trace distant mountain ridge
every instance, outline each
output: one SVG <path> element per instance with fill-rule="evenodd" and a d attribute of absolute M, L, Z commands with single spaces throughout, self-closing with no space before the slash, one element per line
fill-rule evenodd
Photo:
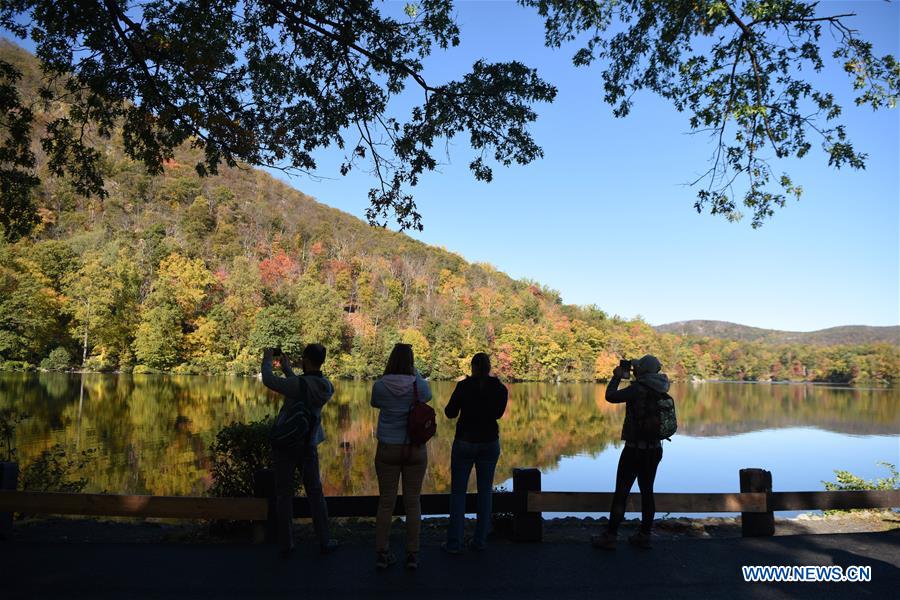
<path fill-rule="evenodd" d="M 820 346 L 843 345 L 854 345 L 876 343 L 886 343 L 900 346 L 900 326 L 874 326 L 854 325 L 840 326 L 809 332 L 797 332 L 758 328 L 724 321 L 704 320 L 689 320 L 654 326 L 656 332 L 698 337 L 705 337 L 743 341 L 759 341 L 771 344 L 808 344 Z"/>

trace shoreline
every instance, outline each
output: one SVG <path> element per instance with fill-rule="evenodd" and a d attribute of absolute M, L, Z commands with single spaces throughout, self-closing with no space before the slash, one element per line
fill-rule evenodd
<path fill-rule="evenodd" d="M 36 518 L 27 517 L 15 522 L 8 542 L 101 543 L 247 544 L 260 542 L 259 533 L 249 523 L 181 522 L 164 519 L 149 519 L 139 522 L 125 518 L 72 518 L 58 517 Z M 801 514 L 795 517 L 775 519 L 775 536 L 873 532 L 900 529 L 900 513 L 893 511 L 859 511 L 831 515 Z M 741 537 L 740 517 L 705 517 L 701 518 L 672 518 L 656 519 L 654 526 L 654 537 L 661 539 L 720 539 Z M 600 532 L 607 522 L 607 517 L 565 517 L 543 520 L 544 542 L 588 543 L 591 535 Z M 345 544 L 365 544 L 374 541 L 374 518 L 332 518 L 332 535 Z M 422 519 L 421 538 L 423 545 L 439 545 L 446 533 L 447 516 Z M 295 530 L 299 543 L 312 543 L 314 536 L 310 519 L 296 519 Z M 510 543 L 509 523 L 495 518 L 495 528 L 491 535 L 492 543 Z M 627 519 L 622 524 L 619 537 L 623 539 L 637 528 L 639 519 Z M 474 527 L 475 518 L 467 518 L 467 530 Z M 397 536 L 402 526 L 393 528 Z M 395 524 L 402 520 L 395 517 Z"/>
<path fill-rule="evenodd" d="M 888 384 L 880 385 L 874 381 L 866 381 L 859 384 L 823 381 L 791 380 L 740 380 L 692 378 L 688 379 L 671 379 L 672 383 L 698 385 L 696 384 L 717 383 L 753 385 L 780 385 L 795 386 L 806 385 L 829 388 L 863 390 L 891 390 L 900 386 Z M 171 371 L 138 372 L 115 370 L 106 371 L 84 370 L 51 370 L 32 365 L 26 369 L 0 369 L 0 373 L 49 373 L 71 375 L 159 376 L 176 377 L 187 377 L 260 379 L 262 374 L 247 375 L 232 373 L 207 374 L 201 373 L 182 373 Z M 509 384 L 536 383 L 540 384 L 571 385 L 606 385 L 609 380 L 577 381 L 543 380 L 516 380 L 510 379 L 503 382 Z M 335 376 L 333 381 L 372 382 L 378 378 L 363 378 Z M 455 382 L 463 379 L 463 376 L 453 379 L 428 378 L 428 381 Z"/>

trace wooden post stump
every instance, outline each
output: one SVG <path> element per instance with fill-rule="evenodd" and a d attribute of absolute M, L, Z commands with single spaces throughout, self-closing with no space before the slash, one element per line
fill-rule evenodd
<path fill-rule="evenodd" d="M 262 541 L 266 543 L 275 543 L 277 538 L 276 519 L 276 498 L 275 475 L 274 469 L 262 469 L 257 471 L 254 476 L 254 497 L 266 499 L 268 508 L 266 522 L 260 522 L 257 521 L 253 523 L 254 541 L 258 543 Z"/>
<path fill-rule="evenodd" d="M 18 463 L 12 462 L 0 462 L 0 489 L 15 491 L 17 487 L 18 471 L 19 473 Z M 12 534 L 13 518 L 14 512 L 0 512 L 0 539 L 9 539 Z"/>
<path fill-rule="evenodd" d="M 515 496 L 515 509 L 513 513 L 513 540 L 520 542 L 542 542 L 542 512 L 529 512 L 527 502 L 529 492 L 541 490 L 541 473 L 539 469 L 533 468 L 514 468 L 513 473 L 513 492 Z"/>
<path fill-rule="evenodd" d="M 739 470 L 740 492 L 765 492 L 767 496 L 767 508 L 771 508 L 772 476 L 771 471 L 755 468 L 748 468 Z M 774 536 L 774 513 L 771 509 L 767 512 L 759 513 L 741 512 L 742 537 Z"/>

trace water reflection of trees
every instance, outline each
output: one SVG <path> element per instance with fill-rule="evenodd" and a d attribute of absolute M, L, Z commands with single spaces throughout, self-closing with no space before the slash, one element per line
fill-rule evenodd
<path fill-rule="evenodd" d="M 93 491 L 163 494 L 202 494 L 209 485 L 207 449 L 219 427 L 230 422 L 255 420 L 278 410 L 278 398 L 269 394 L 256 379 L 226 377 L 80 375 L 0 373 L 0 406 L 15 406 L 32 416 L 18 428 L 19 459 L 26 464 L 42 451 L 58 443 L 73 451 L 96 447 L 96 457 L 83 474 Z M 844 433 L 896 434 L 898 422 L 898 390 L 842 389 L 797 385 L 683 384 L 675 387 L 681 435 L 725 435 L 773 428 L 812 426 Z M 603 401 L 604 386 L 591 384 L 519 384 L 511 386 L 511 402 L 501 425 L 503 449 L 496 480 L 508 479 L 514 466 L 554 467 L 563 455 L 596 454 L 618 440 L 624 408 Z M 327 495 L 373 494 L 378 491 L 372 467 L 377 413 L 368 403 L 369 383 L 338 382 L 337 394 L 323 415 L 328 441 L 319 449 Z M 449 490 L 449 463 L 454 424 L 441 418 L 437 437 L 429 444 L 430 464 L 425 486 L 428 491 Z M 449 397 L 453 383 L 437 382 L 432 385 L 440 408 Z"/>

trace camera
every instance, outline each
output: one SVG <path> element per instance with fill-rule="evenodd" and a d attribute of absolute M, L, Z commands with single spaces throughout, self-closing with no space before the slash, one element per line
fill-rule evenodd
<path fill-rule="evenodd" d="M 630 373 L 632 366 L 632 362 L 627 359 L 622 359 L 619 364 L 619 368 L 624 371 L 623 378 L 628 380 L 630 377 Z"/>

